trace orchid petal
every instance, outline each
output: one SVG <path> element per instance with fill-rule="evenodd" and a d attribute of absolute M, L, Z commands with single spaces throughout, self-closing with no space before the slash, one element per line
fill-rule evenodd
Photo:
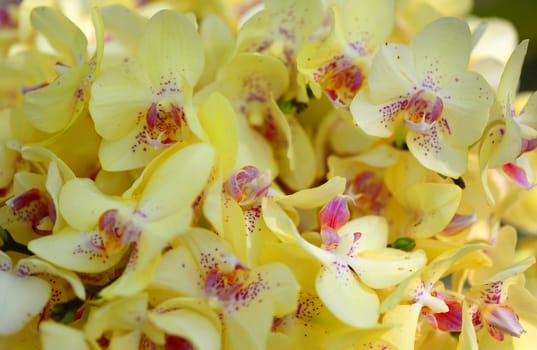
<path fill-rule="evenodd" d="M 317 277 L 316 284 L 317 293 L 329 310 L 341 321 L 354 327 L 365 328 L 375 325 L 378 318 L 378 313 L 379 301 L 377 295 L 371 290 L 359 282 L 346 264 L 336 262 L 327 266 L 323 266 Z M 338 293 L 334 293 L 337 289 Z"/>
<path fill-rule="evenodd" d="M 156 310 L 161 312 L 152 312 L 148 313 L 148 319 L 156 326 L 168 335 L 179 336 L 186 339 L 194 345 L 198 349 L 210 350 L 219 348 L 221 341 L 220 329 L 210 320 L 204 315 L 197 311 L 186 308 L 178 308 L 167 311 L 165 309 L 161 311 L 162 306 L 158 306 Z"/>
<path fill-rule="evenodd" d="M 489 118 L 489 110 L 493 102 L 493 92 L 486 81 L 478 73 L 468 72 L 459 73 L 456 78 L 447 84 L 438 92 L 438 96 L 442 99 L 444 107 L 442 117 L 447 130 L 446 139 L 452 145 L 458 147 L 467 147 L 477 141 L 481 136 Z"/>
<path fill-rule="evenodd" d="M 397 44 L 386 44 L 381 46 L 374 59 L 370 69 L 368 82 L 370 98 L 373 104 L 377 105 L 383 102 L 399 100 L 413 91 L 416 87 L 418 83 L 415 78 L 416 74 L 414 70 L 414 59 L 412 51 L 406 46 Z M 351 110 L 353 114 L 360 111 L 360 108 L 351 106 Z"/>
<path fill-rule="evenodd" d="M 61 267 L 77 272 L 95 273 L 104 271 L 118 264 L 124 254 L 118 253 L 109 256 L 105 255 L 90 244 L 92 240 L 98 240 L 99 236 L 95 233 L 88 235 L 68 227 L 55 234 L 32 240 L 27 247 L 38 256 Z"/>
<path fill-rule="evenodd" d="M 125 135 L 116 140 L 111 140 L 103 139 L 100 145 L 99 152 L 99 159 L 104 170 L 111 171 L 119 171 L 137 169 L 145 166 L 158 155 L 162 153 L 162 149 L 149 144 L 149 135 L 145 132 L 145 123 L 139 123 Z"/>
<path fill-rule="evenodd" d="M 35 7 L 31 14 L 31 21 L 34 28 L 44 34 L 49 42 L 60 54 L 65 55 L 68 59 L 67 64 L 72 65 L 77 65 L 81 64 L 85 61 L 86 55 L 87 39 L 80 29 L 70 20 L 58 10 L 50 7 Z"/>
<path fill-rule="evenodd" d="M 212 147 L 207 144 L 195 144 L 175 152 L 160 165 L 151 176 L 140 197 L 137 211 L 151 221 L 155 221 L 172 214 L 180 209 L 191 206 L 202 191 L 208 180 L 213 166 L 215 153 Z"/>
<path fill-rule="evenodd" d="M 99 339 L 106 331 L 122 331 L 127 332 L 132 330 L 140 329 L 142 323 L 146 317 L 146 312 L 148 304 L 148 299 L 147 295 L 143 294 L 130 297 L 121 298 L 104 304 L 94 310 L 89 316 L 86 324 L 85 331 L 89 338 L 94 339 Z"/>
<path fill-rule="evenodd" d="M 146 75 L 137 62 L 128 62 L 117 67 L 117 69 L 111 69 L 100 75 L 96 81 L 92 84 L 91 97 L 89 104 L 89 108 L 97 133 L 107 140 L 116 140 L 123 137 L 139 123 L 138 118 L 145 119 L 146 115 L 151 104 L 155 98 L 151 93 L 149 77 Z"/>
<path fill-rule="evenodd" d="M 213 93 L 203 103 L 198 111 L 198 117 L 202 126 L 208 137 L 208 142 L 213 145 L 217 153 L 222 173 L 222 177 L 227 179 L 233 170 L 237 156 L 239 140 L 239 133 L 236 115 L 230 102 L 222 95 L 218 93 Z"/>
<path fill-rule="evenodd" d="M 141 38 L 139 46 L 139 57 L 141 64 L 148 73 L 154 87 L 160 86 L 164 79 L 177 78 L 177 74 L 185 78 L 190 86 L 194 86 L 203 71 L 204 61 L 203 48 L 201 39 L 195 27 L 190 18 L 178 12 L 167 10 L 162 10 L 153 16 L 148 22 Z"/>
<path fill-rule="evenodd" d="M 42 348 L 45 350 L 64 349 L 72 349 L 89 350 L 91 349 L 85 337 L 83 332 L 77 329 L 69 327 L 68 326 L 50 321 L 45 321 L 40 324 L 39 328 Z"/>
<path fill-rule="evenodd" d="M 162 255 L 161 259 L 154 272 L 150 286 L 151 289 L 162 290 L 180 295 L 196 297 L 200 298 L 204 296 L 204 291 L 202 287 L 204 282 L 200 275 L 195 261 L 187 248 L 180 246 L 169 251 Z M 183 283 L 188 280 L 191 283 Z"/>
<path fill-rule="evenodd" d="M 427 260 L 424 251 L 417 251 L 410 253 L 395 249 L 388 248 L 382 249 L 372 249 L 362 252 L 357 256 L 349 257 L 347 260 L 352 269 L 357 273 L 363 283 L 372 288 L 380 289 L 394 286 L 418 271 L 425 266 Z"/>
<path fill-rule="evenodd" d="M 431 90 L 435 91 L 441 88 L 457 74 L 466 69 L 469 59 L 472 46 L 472 40 L 470 31 L 468 25 L 460 19 L 453 17 L 445 17 L 437 20 L 430 24 L 419 32 L 413 40 L 411 44 L 414 53 L 415 65 L 419 79 L 424 86 L 428 86 Z M 447 37 L 446 33 L 451 33 Z"/>
<path fill-rule="evenodd" d="M 358 253 L 371 249 L 385 248 L 387 246 L 388 236 L 388 223 L 384 217 L 371 215 L 367 215 L 351 220 L 340 228 L 337 232 L 342 236 L 352 235 L 355 233 L 361 233 L 360 238 L 354 243 L 353 252 Z"/>
<path fill-rule="evenodd" d="M 58 268 L 53 265 L 34 257 L 30 257 L 28 258 L 19 260 L 18 268 L 23 268 L 31 271 L 31 274 L 35 276 L 43 276 L 50 275 L 62 279 L 67 282 L 74 293 L 79 299 L 84 300 L 86 297 L 86 292 L 80 278 L 74 272 Z M 52 285 L 53 289 L 59 287 L 56 285 Z"/>
<path fill-rule="evenodd" d="M 420 315 L 420 307 L 415 307 L 418 305 L 397 305 L 386 313 L 383 318 L 383 324 L 390 325 L 395 325 L 387 331 L 389 332 L 382 335 L 382 339 L 394 344 L 397 344 L 398 349 L 410 349 L 414 347 L 416 334 L 416 327 L 418 327 L 418 319 Z"/>
<path fill-rule="evenodd" d="M 331 200 L 334 196 L 344 193 L 346 181 L 344 177 L 334 176 L 320 186 L 311 188 L 307 188 L 281 198 L 276 198 L 277 202 L 286 205 L 293 207 L 306 209 L 320 207 Z"/>
<path fill-rule="evenodd" d="M 478 350 L 479 348 L 475 329 L 473 323 L 472 316 L 469 311 L 468 303 L 463 303 L 462 314 L 462 322 L 461 333 L 459 337 L 459 345 L 460 349 L 469 350 Z"/>
<path fill-rule="evenodd" d="M 239 312 L 233 313 L 233 317 L 224 312 L 225 333 L 224 340 L 224 349 L 235 349 L 243 347 L 250 349 L 260 350 L 265 348 L 271 325 L 272 325 L 271 308 L 270 304 L 265 301 L 260 303 L 252 303 L 248 308 L 241 308 Z"/>
<path fill-rule="evenodd" d="M 31 125 L 37 129 L 49 133 L 57 132 L 67 127 L 82 111 L 87 97 L 84 90 L 81 86 L 83 78 L 90 73 L 90 67 L 85 64 L 71 68 L 65 72 L 49 85 L 37 90 L 31 91 L 25 95 L 25 99 L 23 103 L 24 111 Z"/>
<path fill-rule="evenodd" d="M 407 104 L 407 99 L 400 97 L 376 104 L 371 99 L 371 95 L 367 93 L 368 89 L 362 89 L 356 96 L 351 104 L 350 108 L 355 122 L 358 127 L 364 131 L 367 135 L 386 138 L 390 137 L 394 133 L 396 128 L 403 117 L 402 112 Z"/>
<path fill-rule="evenodd" d="M 512 107 L 511 105 L 514 101 L 514 98 L 519 85 L 520 76 L 525 57 L 527 52 L 528 44 L 528 40 L 524 40 L 513 51 L 508 59 L 501 77 L 496 96 L 497 100 L 497 108 L 499 108 L 501 113 L 509 112 Z"/>
<path fill-rule="evenodd" d="M 139 39 L 142 35 L 144 27 L 148 20 L 140 14 L 122 5 L 111 5 L 103 6 L 100 10 L 107 32 L 111 33 L 112 37 L 126 47 L 127 51 L 132 54 L 136 52 L 139 44 Z"/>
<path fill-rule="evenodd" d="M 0 336 L 6 336 L 15 333 L 20 330 L 34 317 L 40 313 L 47 303 L 51 295 L 51 288 L 48 283 L 36 277 L 28 276 L 18 276 L 9 272 L 0 271 L 0 304 L 3 310 L 0 316 Z"/>
<path fill-rule="evenodd" d="M 280 163 L 280 178 L 286 185 L 295 190 L 300 190 L 311 186 L 315 178 L 316 170 L 316 161 L 313 146 L 310 139 L 301 125 L 298 121 L 289 117 L 288 120 L 290 135 L 288 135 L 289 145 L 287 158 L 281 159 Z"/>
<path fill-rule="evenodd" d="M 412 185 L 408 189 L 407 196 L 409 208 L 418 214 L 418 222 L 408 229 L 408 233 L 414 237 L 430 237 L 442 231 L 449 223 L 455 214 L 460 202 L 462 194 L 462 190 L 457 185 L 451 184 L 424 183 Z"/>
<path fill-rule="evenodd" d="M 449 144 L 444 133 L 445 128 L 436 123 L 431 129 L 429 134 L 424 134 L 413 130 L 409 130 L 406 137 L 407 146 L 412 153 L 424 167 L 437 172 L 443 175 L 455 178 L 459 177 L 466 169 L 467 165 L 467 156 L 468 152 L 466 148 L 457 148 Z"/>
<path fill-rule="evenodd" d="M 130 215 L 134 208 L 134 203 L 123 201 L 118 197 L 109 196 L 102 193 L 97 187 L 94 182 L 88 179 L 78 179 L 78 178 L 67 182 L 63 187 L 59 199 L 59 205 L 60 211 L 68 224 L 82 231 L 86 231 L 97 227 L 101 215 L 108 210 L 113 209 L 118 209 L 126 215 Z"/>

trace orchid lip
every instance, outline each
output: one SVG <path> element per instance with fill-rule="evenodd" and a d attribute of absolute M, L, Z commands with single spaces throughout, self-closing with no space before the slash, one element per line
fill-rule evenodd
<path fill-rule="evenodd" d="M 168 147 L 176 142 L 183 141 L 186 137 L 186 116 L 183 108 L 174 103 L 165 104 L 164 102 L 160 103 L 153 102 L 148 109 L 145 116 L 145 120 L 147 127 L 145 131 L 148 144 L 158 149 Z"/>
<path fill-rule="evenodd" d="M 247 206 L 252 205 L 257 202 L 264 196 L 266 195 L 272 184 L 270 172 L 260 172 L 255 166 L 247 166 L 235 171 L 224 184 L 224 191 L 228 194 L 238 203 L 242 206 Z"/>
<path fill-rule="evenodd" d="M 405 124 L 410 128 L 422 134 L 429 134 L 432 127 L 441 117 L 443 110 L 443 103 L 442 99 L 433 94 L 433 93 L 423 89 L 416 92 L 410 99 L 406 105 L 405 109 L 406 113 L 405 120 Z"/>

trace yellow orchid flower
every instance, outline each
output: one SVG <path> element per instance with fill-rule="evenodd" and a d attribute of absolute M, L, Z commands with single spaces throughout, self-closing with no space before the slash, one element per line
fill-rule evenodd
<path fill-rule="evenodd" d="M 214 152 L 211 146 L 204 144 L 195 144 L 181 149 L 171 148 L 153 161 L 145 170 L 131 188 L 120 197 L 106 195 L 99 191 L 94 183 L 88 179 L 74 179 L 66 183 L 62 188 L 59 200 L 59 209 L 68 225 L 57 233 L 30 241 L 29 247 L 35 254 L 58 265 L 77 272 L 94 273 L 103 272 L 119 264 L 123 256 L 129 252 L 129 262 L 122 276 L 111 285 L 100 292 L 103 297 L 109 298 L 116 295 L 132 294 L 144 287 L 163 249 L 177 236 L 183 233 L 190 226 L 193 216 L 192 206 L 207 182 L 213 164 Z M 191 172 L 197 176 L 191 177 Z"/>
<path fill-rule="evenodd" d="M 441 174 L 456 178 L 466 170 L 468 147 L 480 138 L 487 122 L 489 109 L 492 103 L 492 91 L 486 82 L 479 74 L 466 71 L 472 43 L 471 35 L 466 23 L 456 18 L 442 18 L 425 27 L 413 40 L 409 46 L 394 44 L 385 44 L 375 55 L 369 74 L 368 86 L 357 94 L 350 107 L 356 124 L 368 134 L 380 137 L 388 138 L 397 133 L 397 138 L 405 139 L 410 152 L 426 167 Z M 453 34 L 446 38 L 446 31 Z"/>
<path fill-rule="evenodd" d="M 519 277 L 522 272 L 535 263 L 535 257 L 531 256 L 514 263 L 514 255 L 517 237 L 516 230 L 509 226 L 505 226 L 496 232 L 493 232 L 490 239 L 491 246 L 484 251 L 489 256 L 493 263 L 490 267 L 468 272 L 468 282 L 472 285 L 465 293 L 465 304 L 463 308 L 471 317 L 471 324 L 463 323 L 461 338 L 469 338 L 469 342 L 477 342 L 477 337 L 480 344 L 490 344 L 491 348 L 495 348 L 491 343 L 504 340 L 505 333 L 515 337 L 520 337 L 524 331 L 517 315 L 519 310 L 524 311 L 520 306 L 537 302 L 523 287 L 523 280 Z M 517 294 L 518 299 L 511 299 L 510 295 L 511 289 Z M 483 328 L 487 329 L 487 332 L 478 332 Z M 532 320 L 532 315 L 526 320 Z M 512 304 L 507 300 L 513 300 Z"/>
<path fill-rule="evenodd" d="M 404 348 L 412 348 L 416 339 L 416 328 L 420 314 L 424 314 L 435 328 L 445 331 L 460 331 L 462 323 L 461 301 L 456 297 L 439 289 L 437 282 L 444 276 L 454 271 L 454 264 L 459 260 L 484 247 L 483 245 L 467 245 L 442 254 L 436 258 L 420 271 L 409 277 L 395 288 L 391 294 L 385 298 L 380 307 L 381 312 L 386 313 L 383 319 L 383 323 L 388 324 L 392 323 L 396 325 L 382 338 L 393 342 Z M 460 269 L 466 266 L 459 264 Z"/>
<path fill-rule="evenodd" d="M 87 39 L 78 27 L 57 10 L 46 7 L 36 7 L 32 12 L 32 25 L 43 33 L 54 49 L 55 56 L 44 58 L 42 53 L 27 50 L 21 53 L 19 57 L 36 58 L 41 62 L 27 73 L 23 73 L 24 84 L 31 83 L 30 87 L 23 85 L 21 91 L 23 96 L 22 103 L 12 110 L 11 126 L 15 135 L 21 144 L 46 147 L 52 150 L 78 174 L 82 176 L 89 176 L 94 174 L 99 166 L 96 154 L 99 140 L 87 112 L 87 103 L 89 99 L 89 88 L 94 79 L 102 57 L 103 46 L 102 39 L 102 20 L 96 11 L 92 16 L 97 39 L 97 47 L 91 59 L 86 59 Z M 74 140 L 81 143 L 79 148 L 65 147 Z M 57 72 L 52 76 L 48 71 L 53 67 L 52 58 L 57 62 L 54 68 Z"/>
<path fill-rule="evenodd" d="M 304 130 L 294 116 L 282 112 L 276 101 L 286 90 L 289 82 L 284 65 L 278 60 L 272 57 L 249 53 L 244 53 L 236 56 L 219 71 L 219 80 L 208 85 L 194 97 L 198 101 L 202 101 L 215 91 L 221 93 L 229 99 L 238 115 L 239 134 L 243 135 L 239 144 L 237 168 L 250 165 L 263 170 L 268 168 L 274 176 L 280 175 L 281 180 L 289 187 L 296 190 L 306 188 L 314 181 L 315 173 L 315 164 L 312 146 Z M 297 159 L 301 159 L 300 168 Z"/>
<path fill-rule="evenodd" d="M 529 152 L 537 147 L 537 94 L 531 97 L 517 116 L 514 103 L 523 61 L 527 50 L 528 41 L 523 41 L 513 52 L 506 65 L 499 84 L 495 102 L 491 116 L 491 120 L 486 130 L 480 146 L 479 161 L 483 185 L 489 201 L 494 204 L 494 198 L 488 186 L 488 170 L 501 167 L 504 173 L 516 182 L 521 187 L 528 189 L 533 186 L 533 172 L 525 157 L 525 153 Z"/>
<path fill-rule="evenodd" d="M 271 336 L 267 345 L 267 349 L 289 348 L 287 349 L 306 348 L 319 349 L 331 347 L 337 348 L 344 346 L 346 331 L 355 331 L 355 329 L 343 323 L 336 318 L 318 296 L 313 282 L 318 272 L 318 265 L 315 258 L 305 252 L 294 242 L 277 242 L 273 241 L 265 243 L 261 258 L 262 262 L 283 262 L 290 268 L 301 287 L 298 297 L 298 304 L 295 311 L 282 317 L 274 318 Z"/>
<path fill-rule="evenodd" d="M 295 226 L 286 214 L 281 214 L 275 219 L 283 222 L 270 225 L 273 230 L 278 231 L 291 237 L 306 251 L 321 262 L 322 266 L 316 278 L 316 291 L 323 302 L 335 316 L 343 322 L 354 327 L 367 328 L 375 325 L 379 315 L 379 298 L 371 288 L 385 288 L 395 285 L 424 266 L 427 259 L 421 250 L 410 253 L 387 247 L 388 227 L 386 220 L 382 217 L 370 215 L 348 221 L 350 215 L 347 205 L 347 199 L 342 196 L 336 196 L 323 207 L 319 214 L 321 229 L 321 245 L 317 246 L 305 240 L 298 232 Z M 336 296 L 331 292 L 334 288 L 342 291 Z M 267 221 L 269 212 L 265 211 L 264 216 Z M 284 227 L 290 231 L 286 233 Z"/>
<path fill-rule="evenodd" d="M 166 148 L 177 143 L 188 143 L 204 135 L 192 105 L 192 91 L 202 72 L 204 64 L 203 46 L 195 25 L 190 17 L 168 10 L 163 10 L 152 17 L 148 22 L 140 39 L 137 55 L 133 60 L 110 69 L 97 78 L 92 87 L 89 109 L 98 134 L 103 138 L 99 151 L 99 157 L 103 169 L 115 171 L 139 168 L 146 165 Z"/>
<path fill-rule="evenodd" d="M 35 172 L 25 171 L 18 172 L 13 176 L 12 195 L 0 209 L 0 226 L 9 233 L 9 243 L 4 242 L 5 249 L 13 251 L 12 257 L 17 257 L 17 253 L 28 254 L 26 247 L 29 241 L 38 237 L 56 232 L 66 224 L 58 211 L 58 198 L 61 187 L 65 181 L 74 178 L 72 171 L 50 151 L 44 148 L 22 147 L 20 158 L 31 165 Z"/>
<path fill-rule="evenodd" d="M 348 107 L 352 100 L 367 78 L 369 65 L 372 55 L 387 38 L 392 31 L 394 20 L 395 2 L 391 0 L 382 1 L 344 1 L 336 2 L 331 6 L 332 28 L 327 37 L 322 40 L 308 43 L 302 48 L 297 58 L 298 69 L 308 77 L 309 86 L 318 98 L 322 91 L 336 107 Z"/>
<path fill-rule="evenodd" d="M 203 301 L 219 315 L 223 329 L 223 349 L 230 349 L 241 347 L 256 349 L 264 349 L 273 321 L 273 317 L 280 317 L 296 309 L 299 286 L 289 269 L 281 263 L 268 264 L 249 269 L 238 260 L 228 244 L 210 231 L 196 228 L 180 238 L 180 245 L 164 254 L 156 270 L 149 290 L 161 291 L 173 295 L 191 297 Z"/>
<path fill-rule="evenodd" d="M 98 13 L 94 11 L 93 22 L 97 35 L 98 45 L 95 54 L 89 61 L 86 59 L 87 39 L 77 26 L 58 11 L 47 7 L 37 7 L 32 12 L 32 25 L 44 34 L 49 42 L 61 56 L 61 64 L 57 65 L 58 77 L 54 82 L 28 92 L 23 102 L 24 112 L 32 126 L 40 131 L 51 134 L 60 132 L 68 128 L 78 117 L 82 112 L 88 101 L 89 89 L 102 58 L 103 45 L 102 38 L 102 21 Z M 54 116 L 54 118 L 44 118 L 44 116 Z"/>
<path fill-rule="evenodd" d="M 17 266 L 12 266 L 11 260 L 8 255 L 0 251 L 1 266 L 0 279 L 0 294 L 5 310 L 0 317 L 0 336 L 7 336 L 14 335 L 24 327 L 30 320 L 39 315 L 39 320 L 44 320 L 51 317 L 64 317 L 56 312 L 60 305 L 76 298 L 85 299 L 86 293 L 83 285 L 75 273 L 58 268 L 44 261 L 34 257 L 25 258 L 18 261 Z M 81 315 L 72 315 L 62 321 L 71 322 Z"/>
<path fill-rule="evenodd" d="M 298 75 L 296 60 L 298 53 L 309 37 L 321 24 L 323 13 L 321 1 L 317 0 L 294 0 L 290 1 L 276 0 L 269 0 L 264 2 L 263 8 L 245 21 L 238 31 L 235 51 L 237 54 L 243 52 L 256 52 L 277 58 L 284 63 L 289 77 L 290 86 L 285 98 L 290 99 L 294 97 L 301 102 L 307 102 L 308 98 L 304 79 Z"/>
<path fill-rule="evenodd" d="M 107 348 L 112 350 L 116 349 L 137 348 L 168 349 L 183 346 L 189 346 L 201 349 L 214 349 L 220 347 L 220 321 L 211 309 L 188 298 L 179 298 L 169 299 L 153 307 L 149 304 L 150 296 L 146 293 L 114 300 L 91 309 L 84 331 L 87 341 L 100 344 L 106 344 Z"/>
<path fill-rule="evenodd" d="M 212 93 L 216 91 L 227 97 L 232 104 L 239 117 L 239 131 L 241 138 L 239 145 L 239 154 L 236 167 L 251 165 L 259 169 L 270 169 L 275 177 L 278 173 L 278 168 L 273 159 L 273 152 L 271 148 L 280 148 L 287 153 L 291 143 L 290 131 L 287 121 L 274 100 L 280 97 L 288 86 L 288 78 L 283 64 L 274 58 L 251 54 L 242 54 L 237 56 L 227 64 L 219 71 L 218 80 L 207 86 L 196 95 L 196 100 L 203 100 Z"/>

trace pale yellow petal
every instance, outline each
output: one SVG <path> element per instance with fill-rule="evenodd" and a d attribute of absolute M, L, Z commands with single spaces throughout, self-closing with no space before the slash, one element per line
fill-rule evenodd
<path fill-rule="evenodd" d="M 136 296 L 121 298 L 104 304 L 97 308 L 93 309 L 86 321 L 85 332 L 90 339 L 99 339 L 106 331 L 122 331 L 126 332 L 139 329 L 146 318 L 148 303 L 148 298 L 146 294 L 136 295 Z"/>
<path fill-rule="evenodd" d="M 349 257 L 347 260 L 349 264 L 358 275 L 363 283 L 372 288 L 380 289 L 394 286 L 418 271 L 425 266 L 427 260 L 423 251 L 407 252 L 390 248 L 376 249 L 364 251 L 357 256 Z"/>
<path fill-rule="evenodd" d="M 44 34 L 49 42 L 61 55 L 65 55 L 68 59 L 65 63 L 71 65 L 77 65 L 83 63 L 86 57 L 87 39 L 80 29 L 70 20 L 58 10 L 51 7 L 46 7 L 36 7 L 31 14 L 31 22 L 34 28 Z"/>
<path fill-rule="evenodd" d="M 43 321 L 39 327 L 41 340 L 41 344 L 44 350 L 64 350 L 71 349 L 90 350 L 91 348 L 86 340 L 83 332 L 77 329 L 69 327 L 65 325 L 51 321 Z"/>
<path fill-rule="evenodd" d="M 58 277 L 68 282 L 74 293 L 79 299 L 84 300 L 86 297 L 86 291 L 83 284 L 78 276 L 74 272 L 67 270 L 62 269 L 44 261 L 34 257 L 31 257 L 19 260 L 18 266 L 30 270 L 32 275 L 36 276 L 49 274 L 53 276 Z"/>
<path fill-rule="evenodd" d="M 145 130 L 145 123 L 141 122 L 133 127 L 128 133 L 116 140 L 109 140 L 103 139 L 100 145 L 99 152 L 99 159 L 104 170 L 111 171 L 119 171 L 136 169 L 144 167 L 160 154 L 164 151 L 160 148 L 156 148 L 149 144 L 149 136 Z"/>
<path fill-rule="evenodd" d="M 190 86 L 194 86 L 201 74 L 204 66 L 204 62 L 203 47 L 201 39 L 194 25 L 188 16 L 182 14 L 171 10 L 162 10 L 153 16 L 148 22 L 140 40 L 138 56 L 142 65 L 149 75 L 154 87 L 158 87 L 166 79 L 179 75 L 185 78 Z"/>
<path fill-rule="evenodd" d="M 359 282 L 346 264 L 334 264 L 322 268 L 316 280 L 316 288 L 319 296 L 323 301 L 327 308 L 339 319 L 343 322 L 352 326 L 360 328 L 365 328 L 370 327 L 376 324 L 379 312 L 379 301 L 377 295 L 370 289 Z"/>
<path fill-rule="evenodd" d="M 68 224 L 80 230 L 85 231 L 90 230 L 97 227 L 100 216 L 106 211 L 112 209 L 118 209 L 125 214 L 128 215 L 133 212 L 134 206 L 134 202 L 125 201 L 118 197 L 109 196 L 102 193 L 97 187 L 94 182 L 88 179 L 78 179 L 78 178 L 67 182 L 63 187 L 59 199 L 59 209 Z"/>
<path fill-rule="evenodd" d="M 165 217 L 183 208 L 190 207 L 206 185 L 213 167 L 215 155 L 214 149 L 210 145 L 201 143 L 192 145 L 175 152 L 160 165 L 151 176 L 143 190 L 138 205 L 137 211 L 141 213 L 151 221 L 155 221 Z"/>
<path fill-rule="evenodd" d="M 417 223 L 408 228 L 408 233 L 415 237 L 430 237 L 438 233 L 444 229 L 453 217 L 459 205 L 463 191 L 457 185 L 451 184 L 425 183 L 423 184 L 416 184 L 409 187 L 407 193 L 408 206 L 418 217 Z"/>
<path fill-rule="evenodd" d="M 111 140 L 116 140 L 131 131 L 137 123 L 139 118 L 145 119 L 147 113 L 152 102 L 155 102 L 156 98 L 151 92 L 151 87 L 149 78 L 137 62 L 129 62 L 116 67 L 107 71 L 98 77 L 96 81 L 92 84 L 91 97 L 89 104 L 89 109 L 97 131 L 104 139 Z"/>
<path fill-rule="evenodd" d="M 50 298 L 51 286 L 46 282 L 36 277 L 26 276 L 17 276 L 9 272 L 0 271 L 0 306 L 2 310 L 0 314 L 0 336 L 6 336 L 15 333 L 23 328 L 31 319 L 39 314 Z"/>
<path fill-rule="evenodd" d="M 179 336 L 186 339 L 199 350 L 210 350 L 219 348 L 221 343 L 220 329 L 209 319 L 203 314 L 187 308 L 179 308 L 166 312 L 152 312 L 148 314 L 148 319 L 167 334 L 172 335 Z"/>
<path fill-rule="evenodd" d="M 311 188 L 307 188 L 281 198 L 276 198 L 277 202 L 293 207 L 306 209 L 320 207 L 330 201 L 334 197 L 339 194 L 342 194 L 345 189 L 346 182 L 345 178 L 338 176 L 334 176 L 320 186 Z"/>
<path fill-rule="evenodd" d="M 198 111 L 198 116 L 201 125 L 208 137 L 207 142 L 213 145 L 216 151 L 218 159 L 218 163 L 221 168 L 222 176 L 225 180 L 229 177 L 234 168 L 237 157 L 239 138 L 239 133 L 236 114 L 230 102 L 222 95 L 218 93 L 212 93 L 204 102 L 200 107 Z"/>
<path fill-rule="evenodd" d="M 367 215 L 352 220 L 345 224 L 338 231 L 339 235 L 342 236 L 351 235 L 355 233 L 360 233 L 361 235 L 355 246 L 354 251 L 357 253 L 371 249 L 386 248 L 388 237 L 388 224 L 385 218 L 381 216 Z"/>
<path fill-rule="evenodd" d="M 240 313 L 236 313 L 231 316 L 224 312 L 224 322 L 225 326 L 224 343 L 223 349 L 228 350 L 237 349 L 242 347 L 255 350 L 261 350 L 265 348 L 267 339 L 272 323 L 271 309 L 270 304 L 266 302 L 260 303 L 252 303 L 250 307 L 246 308 L 242 308 Z"/>
<path fill-rule="evenodd" d="M 294 190 L 300 190 L 311 186 L 315 179 L 316 169 L 316 161 L 313 146 L 311 141 L 304 129 L 296 119 L 288 118 L 288 122 L 290 134 L 288 138 L 291 143 L 289 146 L 287 157 L 281 159 L 279 163 L 280 167 L 280 179 L 289 187 Z"/>
<path fill-rule="evenodd" d="M 428 81 L 435 91 L 443 86 L 452 79 L 454 75 L 465 70 L 468 64 L 472 43 L 471 33 L 468 26 L 463 20 L 453 17 L 446 17 L 435 21 L 420 31 L 412 41 L 411 46 L 414 52 L 416 69 L 418 76 L 420 82 Z M 445 33 L 451 33 L 447 37 Z"/>
<path fill-rule="evenodd" d="M 150 285 L 150 289 L 164 290 L 174 294 L 202 298 L 205 293 L 202 287 L 204 282 L 201 277 L 196 263 L 186 247 L 181 246 L 164 253 L 154 272 Z"/>
<path fill-rule="evenodd" d="M 31 125 L 40 130 L 49 133 L 57 132 L 67 127 L 82 111 L 87 97 L 81 85 L 83 78 L 89 74 L 91 68 L 86 64 L 68 69 L 52 83 L 42 88 L 27 93 L 23 103 L 24 111 Z"/>
<path fill-rule="evenodd" d="M 52 235 L 35 239 L 28 244 L 28 248 L 39 257 L 58 266 L 74 271 L 79 272 L 95 273 L 104 271 L 118 264 L 122 257 L 124 252 L 119 252 L 110 256 L 107 256 L 97 250 L 89 244 L 92 238 L 84 233 L 68 227 L 63 230 Z M 92 237 L 97 237 L 97 233 L 92 233 Z"/>
<path fill-rule="evenodd" d="M 459 344 L 456 350 L 478 350 L 479 346 L 477 341 L 476 332 L 472 322 L 472 318 L 469 312 L 468 305 L 467 303 L 463 303 L 462 312 L 462 326 L 461 333 L 459 337 Z"/>
<path fill-rule="evenodd" d="M 383 324 L 389 325 L 393 325 L 393 328 L 390 328 L 387 333 L 382 335 L 382 339 L 397 345 L 399 349 L 413 349 L 415 345 L 416 327 L 418 327 L 418 318 L 420 315 L 421 308 L 416 305 L 399 305 L 386 313 L 383 318 Z"/>

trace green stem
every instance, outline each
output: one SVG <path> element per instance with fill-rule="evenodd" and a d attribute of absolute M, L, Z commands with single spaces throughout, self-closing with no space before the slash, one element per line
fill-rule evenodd
<path fill-rule="evenodd" d="M 9 232 L 5 229 L 1 227 L 0 228 L 0 239 L 1 239 L 3 243 L 0 247 L 0 250 L 4 252 L 12 251 L 27 255 L 33 255 L 33 253 L 24 245 L 15 241 Z"/>

